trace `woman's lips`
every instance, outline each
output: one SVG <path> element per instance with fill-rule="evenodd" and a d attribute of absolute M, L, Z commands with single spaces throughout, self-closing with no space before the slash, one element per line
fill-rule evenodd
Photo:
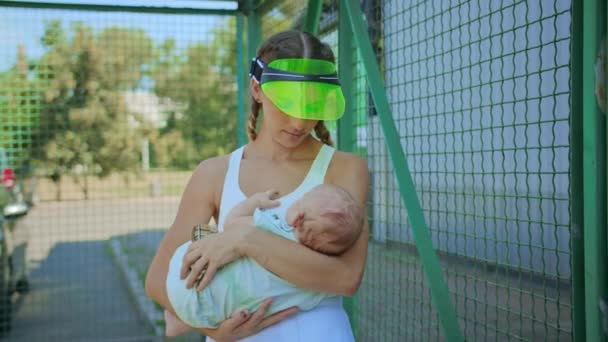
<path fill-rule="evenodd" d="M 304 133 L 302 132 L 297 132 L 283 131 L 290 135 L 294 137 L 299 137 L 303 136 Z"/>

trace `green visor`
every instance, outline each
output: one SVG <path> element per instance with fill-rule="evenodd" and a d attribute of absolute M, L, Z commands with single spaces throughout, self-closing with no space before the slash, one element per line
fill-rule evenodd
<path fill-rule="evenodd" d="M 315 59 L 280 59 L 272 61 L 267 65 L 258 58 L 253 58 L 251 66 L 250 77 L 254 78 L 261 86 L 263 92 L 282 112 L 297 118 L 312 120 L 337 120 L 344 114 L 345 106 L 345 100 L 337 76 L 335 64 L 328 61 Z"/>

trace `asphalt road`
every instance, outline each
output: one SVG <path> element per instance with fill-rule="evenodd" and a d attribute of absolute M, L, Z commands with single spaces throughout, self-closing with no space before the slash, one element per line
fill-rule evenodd
<path fill-rule="evenodd" d="M 30 261 L 30 275 L 31 291 L 23 295 L 14 297 L 14 317 L 12 330 L 5 338 L 10 341 L 147 341 L 152 339 L 130 299 L 125 284 L 108 254 L 105 242 L 110 237 L 148 229 L 166 228 L 172 220 L 178 204 L 178 198 L 51 202 L 38 204 L 19 224 L 18 229 L 28 230 L 30 234 L 28 253 Z"/>

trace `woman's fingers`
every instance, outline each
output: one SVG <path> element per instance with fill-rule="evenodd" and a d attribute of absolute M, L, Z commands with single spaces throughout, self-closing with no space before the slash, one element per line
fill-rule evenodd
<path fill-rule="evenodd" d="M 270 308 L 272 304 L 272 297 L 264 301 L 258 309 L 251 316 L 246 322 L 241 325 L 240 330 L 244 330 L 248 332 L 247 336 L 252 333 L 256 333 L 268 327 L 277 323 L 298 312 L 298 307 L 292 307 L 273 314 L 271 316 L 264 318 L 265 315 Z"/>
<path fill-rule="evenodd" d="M 208 257 L 204 256 L 200 258 L 192 265 L 191 270 L 186 283 L 186 288 L 190 289 L 191 288 L 193 287 L 197 280 L 197 279 L 202 271 L 206 268 L 209 261 Z"/>
<path fill-rule="evenodd" d="M 217 334 L 214 334 L 213 338 L 218 341 L 222 340 L 231 341 L 236 340 L 247 335 L 239 336 L 238 333 L 239 328 L 247 322 L 251 318 L 251 314 L 245 309 L 241 309 L 236 311 L 228 318 L 222 322 L 218 328 L 209 330 Z"/>
<path fill-rule="evenodd" d="M 195 263 L 201 256 L 201 253 L 196 249 L 195 249 L 191 247 L 195 244 L 193 242 L 188 248 L 182 260 L 182 265 L 180 271 L 180 275 L 181 279 L 185 279 L 188 274 L 190 273 L 191 265 Z"/>
<path fill-rule="evenodd" d="M 299 311 L 299 308 L 294 306 L 275 313 L 270 316 L 263 319 L 259 324 L 259 330 L 262 330 L 283 320 Z"/>
<path fill-rule="evenodd" d="M 251 314 L 249 313 L 247 309 L 242 309 L 235 312 L 227 319 L 221 324 L 223 329 L 225 326 L 230 331 L 232 332 L 239 327 L 249 320 L 251 318 Z"/>
<path fill-rule="evenodd" d="M 213 264 L 209 263 L 205 269 L 203 271 L 204 273 L 202 277 L 198 282 L 197 287 L 197 291 L 202 291 L 209 283 L 213 278 L 215 274 L 217 271 L 217 267 Z"/>
<path fill-rule="evenodd" d="M 269 298 L 264 300 L 259 308 L 253 313 L 251 318 L 248 323 L 250 325 L 253 327 L 257 327 L 262 320 L 263 320 L 264 316 L 269 309 L 271 305 L 273 300 L 272 298 Z"/>

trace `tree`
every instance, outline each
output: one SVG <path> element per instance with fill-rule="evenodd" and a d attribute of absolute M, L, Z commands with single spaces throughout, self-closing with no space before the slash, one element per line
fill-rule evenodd
<path fill-rule="evenodd" d="M 158 96 L 169 98 L 173 101 L 185 105 L 182 113 L 168 113 L 170 128 L 162 131 L 154 142 L 154 149 L 157 154 L 170 153 L 166 148 L 172 140 L 181 149 L 179 154 L 167 155 L 159 155 L 156 159 L 161 166 L 177 165 L 181 168 L 189 169 L 205 158 L 229 152 L 236 146 L 236 60 L 235 51 L 236 21 L 232 17 L 223 24 L 210 33 L 213 37 L 212 41 L 193 44 L 187 48 L 183 56 L 175 48 L 175 41 L 165 40 L 157 49 L 159 57 L 157 63 L 153 68 L 151 75 L 154 80 L 154 91 Z M 187 140 L 181 144 L 176 142 L 180 139 Z M 173 129 L 179 133 L 173 133 Z"/>
<path fill-rule="evenodd" d="M 81 186 L 84 196 L 88 198 L 88 176 L 104 177 L 113 172 L 139 172 L 139 144 L 142 132 L 128 122 L 138 118 L 129 115 L 123 96 L 124 92 L 137 86 L 141 79 L 145 67 L 153 59 L 153 43 L 143 31 L 111 27 L 96 33 L 89 27 L 81 23 L 74 24 L 71 40 L 67 38 L 60 21 L 52 21 L 47 26 L 42 41 L 47 50 L 38 64 L 38 77 L 44 84 L 40 133 L 36 140 L 40 142 L 37 156 L 38 163 L 56 177 L 52 178 L 59 182 L 64 170 L 71 171 L 72 176 Z"/>
<path fill-rule="evenodd" d="M 35 79 L 30 79 L 30 73 L 24 47 L 20 45 L 19 49 L 17 65 L 0 75 L 0 146 L 6 150 L 10 157 L 11 167 L 20 170 L 28 168 L 32 155 L 33 138 L 35 134 L 36 124 L 40 118 L 40 112 L 41 98 L 39 85 Z"/>

